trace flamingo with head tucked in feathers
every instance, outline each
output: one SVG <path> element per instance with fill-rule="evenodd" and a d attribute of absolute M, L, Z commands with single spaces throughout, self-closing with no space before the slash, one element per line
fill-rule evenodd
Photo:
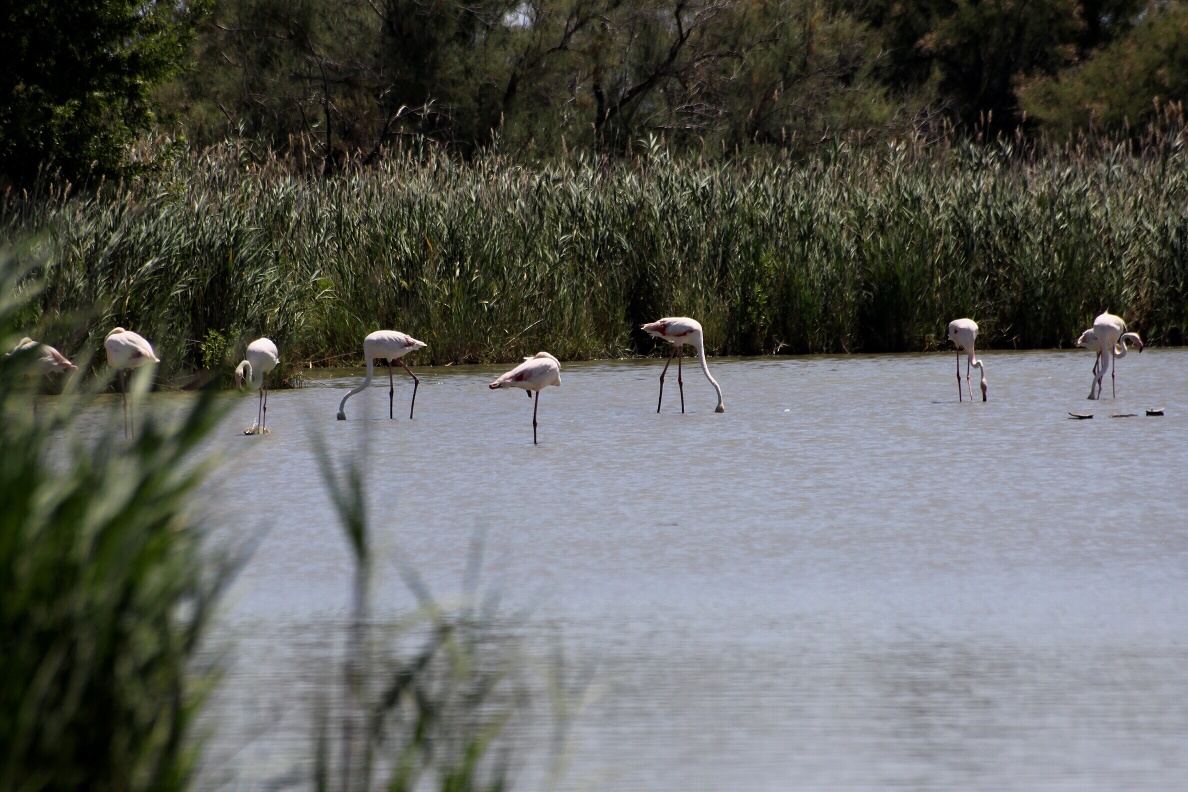
<path fill-rule="evenodd" d="M 489 389 L 518 388 L 524 389 L 530 398 L 535 394 L 533 421 L 534 446 L 537 444 L 537 416 L 540 392 L 544 387 L 561 385 L 560 374 L 560 361 L 548 352 L 541 351 L 534 356 L 525 358 L 523 362 L 509 372 L 501 376 L 489 385 Z"/>
<path fill-rule="evenodd" d="M 678 360 L 678 387 L 680 392 L 682 413 L 684 413 L 683 382 L 681 367 L 682 350 L 685 343 L 693 346 L 697 351 L 703 373 L 716 391 L 718 402 L 714 412 L 721 413 L 725 412 L 722 390 L 718 383 L 709 372 L 704 349 L 704 336 L 702 326 L 695 320 L 685 317 L 670 317 L 642 325 L 641 329 L 653 336 L 672 343 L 674 347 L 660 376 L 660 390 L 657 407 L 657 414 L 661 408 L 665 376 L 675 354 Z"/>
<path fill-rule="evenodd" d="M 1092 331 L 1096 340 L 1097 361 L 1095 369 L 1094 380 L 1089 397 L 1100 399 L 1106 368 L 1110 369 L 1113 397 L 1116 398 L 1116 360 L 1126 356 L 1128 351 L 1127 340 L 1135 344 L 1141 353 L 1144 346 L 1138 333 L 1127 332 L 1126 322 L 1120 317 L 1106 312 L 1096 317 Z M 1093 393 L 1096 386 L 1096 397 Z"/>
<path fill-rule="evenodd" d="M 77 367 L 56 349 L 51 346 L 37 342 L 26 336 L 10 352 L 5 354 L 5 358 L 23 354 L 33 354 L 25 374 L 31 377 L 39 377 L 54 373 L 77 369 Z M 35 416 L 37 409 L 36 393 L 33 400 L 33 409 Z"/>
<path fill-rule="evenodd" d="M 983 401 L 987 401 L 987 382 L 984 371 L 983 361 L 976 359 L 974 348 L 975 342 L 978 332 L 978 326 L 973 320 L 966 318 L 951 321 L 948 326 L 948 339 L 957 345 L 957 374 L 959 401 L 963 400 L 961 387 L 960 360 L 961 352 L 965 351 L 967 355 L 967 363 L 966 384 L 971 402 L 973 401 L 972 390 L 970 386 L 970 366 L 978 368 L 981 374 L 981 380 L 980 384 Z"/>
<path fill-rule="evenodd" d="M 105 339 L 105 348 L 109 364 L 117 371 L 117 377 L 123 374 L 122 388 L 125 424 L 125 437 L 134 432 L 134 418 L 130 415 L 127 398 L 128 380 L 130 370 L 160 362 L 149 342 L 137 333 L 118 327 L 112 330 Z"/>
<path fill-rule="evenodd" d="M 266 434 L 267 388 L 265 384 L 265 376 L 279 364 L 279 355 L 276 345 L 269 338 L 259 338 L 247 346 L 244 360 L 239 363 L 235 372 L 235 382 L 237 389 L 246 380 L 251 388 L 260 391 L 257 422 L 249 429 L 245 430 L 245 434 Z"/>
<path fill-rule="evenodd" d="M 366 375 L 362 384 L 348 392 L 341 401 L 337 416 L 337 420 L 346 420 L 345 405 L 349 398 L 367 388 L 373 379 L 374 369 L 374 360 L 378 358 L 385 361 L 389 369 L 390 385 L 390 403 L 389 418 L 393 419 L 394 387 L 392 367 L 394 361 L 407 371 L 414 382 L 414 387 L 410 407 L 410 420 L 415 409 L 415 400 L 419 380 L 402 358 L 409 353 L 427 347 L 425 343 L 401 332 L 388 330 L 380 330 L 369 334 L 364 340 L 364 353 L 367 369 Z"/>

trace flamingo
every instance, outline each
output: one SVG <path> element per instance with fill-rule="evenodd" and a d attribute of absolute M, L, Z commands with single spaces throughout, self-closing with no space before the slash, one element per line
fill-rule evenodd
<path fill-rule="evenodd" d="M 117 326 L 105 338 L 105 347 L 109 365 L 116 369 L 117 375 L 121 372 L 160 362 L 149 342 L 138 334 Z M 134 420 L 130 420 L 127 399 L 128 376 L 125 372 L 121 387 L 123 399 L 125 424 L 125 437 L 129 435 L 130 423 L 134 434 Z"/>
<path fill-rule="evenodd" d="M 716 391 L 718 402 L 714 412 L 721 413 L 725 411 L 721 387 L 709 372 L 704 350 L 703 329 L 698 321 L 686 317 L 672 317 L 645 324 L 640 327 L 652 336 L 672 343 L 674 347 L 660 377 L 660 392 L 656 411 L 660 413 L 665 375 L 675 354 L 678 360 L 678 386 L 681 397 L 682 414 L 684 413 L 683 382 L 681 367 L 682 349 L 685 344 L 693 346 L 697 351 L 703 372 Z"/>
<path fill-rule="evenodd" d="M 366 376 L 362 384 L 348 392 L 341 402 L 337 416 L 337 420 L 346 420 L 345 405 L 348 399 L 368 387 L 373 379 L 374 367 L 374 359 L 378 358 L 387 362 L 390 378 L 390 419 L 393 419 L 394 385 L 392 374 L 392 364 L 394 360 L 407 371 L 414 381 L 414 388 L 410 405 L 410 419 L 412 419 L 419 380 L 402 359 L 406 354 L 427 347 L 425 343 L 401 332 L 388 330 L 379 330 L 367 335 L 364 340 L 364 352 L 367 368 Z"/>
<path fill-rule="evenodd" d="M 31 377 L 42 376 L 53 373 L 77 369 L 78 368 L 54 347 L 34 341 L 30 337 L 25 337 L 8 353 L 3 356 L 9 358 L 15 355 L 37 353 L 26 370 L 26 374 Z M 37 409 L 36 393 L 33 400 L 33 410 L 35 416 Z"/>
<path fill-rule="evenodd" d="M 1112 387 L 1112 395 L 1116 399 L 1116 361 L 1111 366 L 1111 361 L 1125 357 L 1128 351 L 1126 344 L 1128 340 L 1137 345 L 1141 354 L 1144 345 L 1137 333 L 1127 332 L 1126 323 L 1121 317 L 1105 312 L 1094 319 L 1093 332 L 1098 342 L 1097 351 L 1097 363 L 1094 382 L 1096 386 L 1096 398 L 1100 399 L 1106 367 L 1110 368 Z M 1094 398 L 1091 385 L 1090 399 Z"/>
<path fill-rule="evenodd" d="M 1095 354 L 1093 372 L 1093 378 L 1091 382 L 1091 389 L 1088 399 L 1095 399 L 1098 371 L 1100 356 L 1100 346 L 1095 332 L 1093 328 L 1089 328 L 1083 332 L 1076 342 L 1075 346 L 1092 350 Z"/>
<path fill-rule="evenodd" d="M 514 387 L 523 389 L 531 399 L 533 390 L 536 394 L 534 403 L 533 424 L 534 445 L 537 445 L 537 414 L 540 390 L 548 386 L 560 386 L 560 361 L 548 352 L 541 351 L 534 356 L 524 358 L 524 362 L 488 385 L 491 390 Z"/>
<path fill-rule="evenodd" d="M 966 318 L 951 321 L 948 326 L 948 339 L 957 345 L 957 375 L 959 398 L 959 402 L 963 400 L 961 389 L 960 358 L 961 352 L 965 351 L 967 355 L 967 362 L 966 385 L 972 402 L 972 390 L 969 382 L 971 365 L 979 369 L 981 374 L 981 380 L 980 384 L 983 401 L 987 401 L 987 381 L 985 377 L 983 361 L 976 359 L 974 347 L 978 331 L 978 326 L 973 320 Z"/>
<path fill-rule="evenodd" d="M 247 348 L 244 360 L 240 362 L 235 372 L 235 384 L 238 389 L 246 379 L 251 388 L 260 390 L 260 395 L 257 422 L 244 434 L 265 434 L 270 432 L 266 429 L 267 391 L 265 384 L 265 376 L 279 364 L 279 355 L 275 343 L 267 338 L 259 338 L 251 343 Z"/>

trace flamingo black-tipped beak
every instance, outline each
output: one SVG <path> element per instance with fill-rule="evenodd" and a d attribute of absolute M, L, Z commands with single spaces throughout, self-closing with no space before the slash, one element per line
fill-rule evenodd
<path fill-rule="evenodd" d="M 337 420 L 344 421 L 346 420 L 346 416 L 345 413 L 341 411 L 337 413 Z"/>
<path fill-rule="evenodd" d="M 723 413 L 726 411 L 725 410 L 724 406 L 720 405 L 719 406 L 715 408 L 715 413 Z"/>

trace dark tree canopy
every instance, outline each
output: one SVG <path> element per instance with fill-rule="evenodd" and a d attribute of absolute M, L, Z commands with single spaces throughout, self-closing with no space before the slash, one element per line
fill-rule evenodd
<path fill-rule="evenodd" d="M 0 6 L 0 175 L 16 185 L 28 183 L 42 167 L 58 170 L 69 179 L 78 179 L 93 171 L 106 172 L 118 166 L 128 139 L 151 124 L 150 88 L 173 73 L 186 58 L 193 22 L 204 9 L 202 3 L 152 0 L 5 0 Z"/>

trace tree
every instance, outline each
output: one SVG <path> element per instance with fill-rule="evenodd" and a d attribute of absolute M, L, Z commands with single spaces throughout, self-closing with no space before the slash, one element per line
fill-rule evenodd
<path fill-rule="evenodd" d="M 0 6 L 0 175 L 14 185 L 29 184 L 41 169 L 50 168 L 75 181 L 89 174 L 113 172 L 120 166 L 127 140 L 152 124 L 150 89 L 175 71 L 185 57 L 194 23 L 206 11 L 203 0 L 8 0 Z"/>
<path fill-rule="evenodd" d="M 1056 77 L 1036 79 L 1020 86 L 1021 105 L 1048 132 L 1063 136 L 1080 129 L 1117 130 L 1129 124 L 1133 128 L 1141 128 L 1158 113 L 1158 105 L 1188 100 L 1188 4 L 1170 3 L 1161 8 L 1154 8 L 1130 34 L 1115 41 L 1083 62 Z"/>

